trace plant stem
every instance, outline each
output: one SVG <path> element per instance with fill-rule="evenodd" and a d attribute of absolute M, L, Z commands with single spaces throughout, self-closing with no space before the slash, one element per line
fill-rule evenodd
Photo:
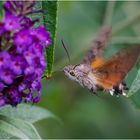
<path fill-rule="evenodd" d="M 112 33 L 112 35 L 116 35 L 117 34 L 123 30 L 131 25 L 136 23 L 136 22 L 140 20 L 140 13 L 137 13 L 136 15 L 132 17 L 117 24 L 115 28 L 114 26 L 114 29 Z"/>
<path fill-rule="evenodd" d="M 112 38 L 111 43 L 112 44 L 140 44 L 140 36 L 138 37 L 116 37 Z"/>
<path fill-rule="evenodd" d="M 104 25 L 106 25 L 111 26 L 113 13 L 115 5 L 115 2 L 117 1 L 108 1 L 107 4 L 104 18 Z"/>

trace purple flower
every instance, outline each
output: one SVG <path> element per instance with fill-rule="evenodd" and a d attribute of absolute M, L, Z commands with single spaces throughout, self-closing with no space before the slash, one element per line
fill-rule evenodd
<path fill-rule="evenodd" d="M 10 88 L 9 92 L 8 90 L 10 97 L 11 101 L 12 99 L 12 104 L 10 105 L 15 106 L 17 105 L 17 104 L 21 102 L 22 98 L 21 99 L 21 94 L 19 94 L 19 93 L 16 88 L 17 87 L 12 87 L 14 88 Z"/>
<path fill-rule="evenodd" d="M 41 66 L 45 68 L 46 66 L 45 59 L 46 58 L 42 57 L 41 56 L 40 61 Z"/>
<path fill-rule="evenodd" d="M 43 75 L 42 68 L 36 68 L 35 71 L 35 73 L 37 77 L 41 77 L 42 73 Z"/>
<path fill-rule="evenodd" d="M 40 91 L 38 91 L 37 96 L 33 98 L 33 102 L 36 103 L 40 101 L 41 95 Z"/>
<path fill-rule="evenodd" d="M 33 98 L 32 94 L 30 93 L 29 92 L 25 98 L 25 102 L 31 102 Z"/>
<path fill-rule="evenodd" d="M 24 44 L 20 44 L 22 45 L 17 45 L 16 49 L 17 53 L 21 54 L 22 52 L 23 54 L 23 50 L 24 52 L 27 48 L 28 47 Z"/>
<path fill-rule="evenodd" d="M 47 48 L 51 43 L 50 37 L 50 33 L 44 28 L 43 24 L 36 28 L 33 27 L 34 24 L 40 20 L 36 19 L 32 20 L 27 16 L 42 11 L 38 10 L 33 10 L 33 6 L 35 5 L 35 1 L 8 1 L 3 3 L 4 11 L 4 15 L 3 19 L 0 23 L 0 41 L 1 39 L 0 46 L 0 107 L 9 104 L 15 106 L 22 102 L 27 102 L 36 103 L 40 101 L 41 95 L 41 78 L 44 72 L 46 65 L 44 54 L 44 50 L 46 46 Z"/>
<path fill-rule="evenodd" d="M 4 83 L 0 82 L 0 90 L 1 92 L 4 88 Z"/>
<path fill-rule="evenodd" d="M 44 42 L 49 39 L 50 33 L 46 31 L 44 26 L 42 25 L 38 27 L 37 30 L 37 38 L 40 40 L 38 41 Z"/>
<path fill-rule="evenodd" d="M 25 90 L 27 86 L 25 85 L 27 84 L 21 83 L 18 87 L 18 91 L 21 92 Z"/>
<path fill-rule="evenodd" d="M 5 67 L 9 67 L 10 57 L 9 53 L 5 51 L 1 51 L 3 52 L 0 52 L 0 68 Z"/>
<path fill-rule="evenodd" d="M 42 25 L 40 26 L 36 29 L 32 29 L 31 32 L 32 37 L 33 35 L 34 41 L 35 42 L 40 42 L 40 44 L 45 46 L 46 47 L 50 45 L 51 44 L 51 40 L 48 38 L 50 37 L 50 33 L 47 31 L 46 30 L 44 26 Z"/>
<path fill-rule="evenodd" d="M 20 20 L 17 16 L 10 14 L 6 14 L 5 18 L 4 19 L 4 24 L 5 22 L 4 26 L 5 30 L 10 31 L 18 29 L 20 26 L 20 21 L 18 20 Z"/>
<path fill-rule="evenodd" d="M 30 66 L 29 66 L 24 70 L 24 74 L 27 75 L 34 74 L 35 70 L 34 67 Z"/>
<path fill-rule="evenodd" d="M 4 106 L 5 104 L 5 100 L 1 98 L 0 99 L 0 107 Z"/>
<path fill-rule="evenodd" d="M 32 48 L 31 46 L 31 51 L 35 54 L 40 57 L 43 53 L 43 49 L 44 49 L 42 45 L 38 44 L 33 44 Z"/>
<path fill-rule="evenodd" d="M 33 64 L 33 59 L 35 55 L 30 51 L 25 51 L 24 54 L 23 54 L 25 59 L 29 65 Z"/>
<path fill-rule="evenodd" d="M 24 44 L 26 46 L 31 45 L 32 41 L 32 38 L 29 33 L 30 33 L 29 30 L 25 29 L 24 30 L 20 30 L 20 31 L 16 33 L 14 41 L 16 45 L 20 45 L 19 46 Z"/>
<path fill-rule="evenodd" d="M 10 84 L 13 82 L 14 75 L 11 70 L 7 68 L 8 69 L 1 69 L 0 72 L 0 79 L 3 80 L 4 83 L 9 85 Z"/>
<path fill-rule="evenodd" d="M 14 74 L 18 75 L 22 74 L 22 66 L 23 62 L 21 61 L 23 61 L 21 57 L 17 57 L 15 55 L 11 63 L 11 69 L 14 73 Z"/>
<path fill-rule="evenodd" d="M 5 29 L 4 30 L 4 25 L 1 21 L 0 24 L 0 36 L 4 33 Z"/>
<path fill-rule="evenodd" d="M 46 47 L 52 44 L 52 41 L 49 39 L 45 41 L 45 45 Z"/>
<path fill-rule="evenodd" d="M 31 83 L 31 89 L 32 91 L 36 91 L 37 88 L 37 91 L 40 91 L 41 87 L 40 81 L 39 83 L 36 79 L 36 81 L 33 81 L 32 85 Z"/>

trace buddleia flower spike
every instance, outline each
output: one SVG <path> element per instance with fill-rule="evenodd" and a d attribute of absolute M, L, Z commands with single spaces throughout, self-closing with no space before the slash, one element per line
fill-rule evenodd
<path fill-rule="evenodd" d="M 41 10 L 33 10 L 33 7 L 36 3 L 33 1 L 7 1 L 3 3 L 4 12 L 4 16 L 0 24 L 0 107 L 5 106 L 3 105 L 9 104 L 15 106 L 23 101 L 26 102 L 36 103 L 40 100 L 41 92 L 40 94 L 41 85 L 40 81 L 44 71 L 46 64 L 43 52 L 44 48 L 49 46 L 51 43 L 50 37 L 50 33 L 44 28 L 43 24 L 36 28 L 33 27 L 34 24 L 40 20 L 38 19 L 31 20 L 28 15 L 36 13 L 41 12 Z"/>

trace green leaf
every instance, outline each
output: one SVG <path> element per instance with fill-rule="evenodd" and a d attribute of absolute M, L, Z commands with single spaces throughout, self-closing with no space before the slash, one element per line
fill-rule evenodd
<path fill-rule="evenodd" d="M 126 97 L 129 97 L 130 101 L 135 107 L 135 108 L 140 109 L 140 93 L 139 95 L 140 87 L 140 69 L 139 69 L 135 78 L 133 82 L 132 83 L 132 84 L 128 93 L 128 96 Z"/>
<path fill-rule="evenodd" d="M 8 139 L 12 138 L 12 135 L 9 134 L 4 131 L 0 130 L 0 139 Z"/>
<path fill-rule="evenodd" d="M 0 2 L 0 21 L 2 19 L 3 15 L 3 10 L 2 6 L 3 2 L 1 0 Z"/>
<path fill-rule="evenodd" d="M 53 118 L 58 120 L 58 118 L 49 111 L 47 109 L 43 109 L 39 107 L 29 105 L 25 104 L 21 104 L 16 108 L 14 108 L 10 106 L 7 106 L 3 108 L 0 110 L 0 114 L 8 117 L 9 115 L 11 118 L 15 118 L 27 121 L 28 122 L 33 123 L 46 118 Z"/>
<path fill-rule="evenodd" d="M 129 100 L 131 103 L 136 109 L 140 109 L 140 96 L 139 92 L 136 92 L 136 93 L 129 97 Z"/>
<path fill-rule="evenodd" d="M 32 124 L 25 121 L 19 119 L 15 119 L 1 115 L 0 116 L 0 130 L 4 131 L 15 137 L 23 139 L 41 139 L 38 133 L 35 128 Z"/>
<path fill-rule="evenodd" d="M 3 1 L 0 1 L 0 19 L 2 19 L 3 15 Z"/>
<path fill-rule="evenodd" d="M 140 68 L 139 70 L 136 77 L 133 82 L 130 88 L 128 95 L 128 97 L 132 96 L 133 94 L 137 92 L 140 88 Z"/>
<path fill-rule="evenodd" d="M 51 34 L 52 45 L 47 48 L 46 51 L 46 55 L 47 67 L 45 72 L 45 76 L 47 77 L 51 77 L 52 73 L 52 69 L 54 60 L 54 50 L 56 35 L 56 26 L 57 10 L 57 1 L 42 1 L 43 17 L 43 21 L 46 28 Z"/>

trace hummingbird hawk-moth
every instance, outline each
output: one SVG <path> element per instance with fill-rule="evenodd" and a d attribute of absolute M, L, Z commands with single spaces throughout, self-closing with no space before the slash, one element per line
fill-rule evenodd
<path fill-rule="evenodd" d="M 123 81 L 126 76 L 127 76 L 128 72 L 132 69 L 136 62 L 139 56 L 140 52 L 140 45 L 138 45 L 126 48 L 117 53 L 110 59 L 106 61 L 102 56 L 102 53 L 105 47 L 106 47 L 111 35 L 111 29 L 107 27 L 103 27 L 94 41 L 91 48 L 86 55 L 80 64 L 74 65 L 69 65 L 64 67 L 64 74 L 69 78 L 79 83 L 82 87 L 86 87 L 87 88 L 94 93 L 96 93 L 96 91 L 101 90 L 108 92 L 112 95 L 126 95 L 125 91 L 128 89 Z"/>

